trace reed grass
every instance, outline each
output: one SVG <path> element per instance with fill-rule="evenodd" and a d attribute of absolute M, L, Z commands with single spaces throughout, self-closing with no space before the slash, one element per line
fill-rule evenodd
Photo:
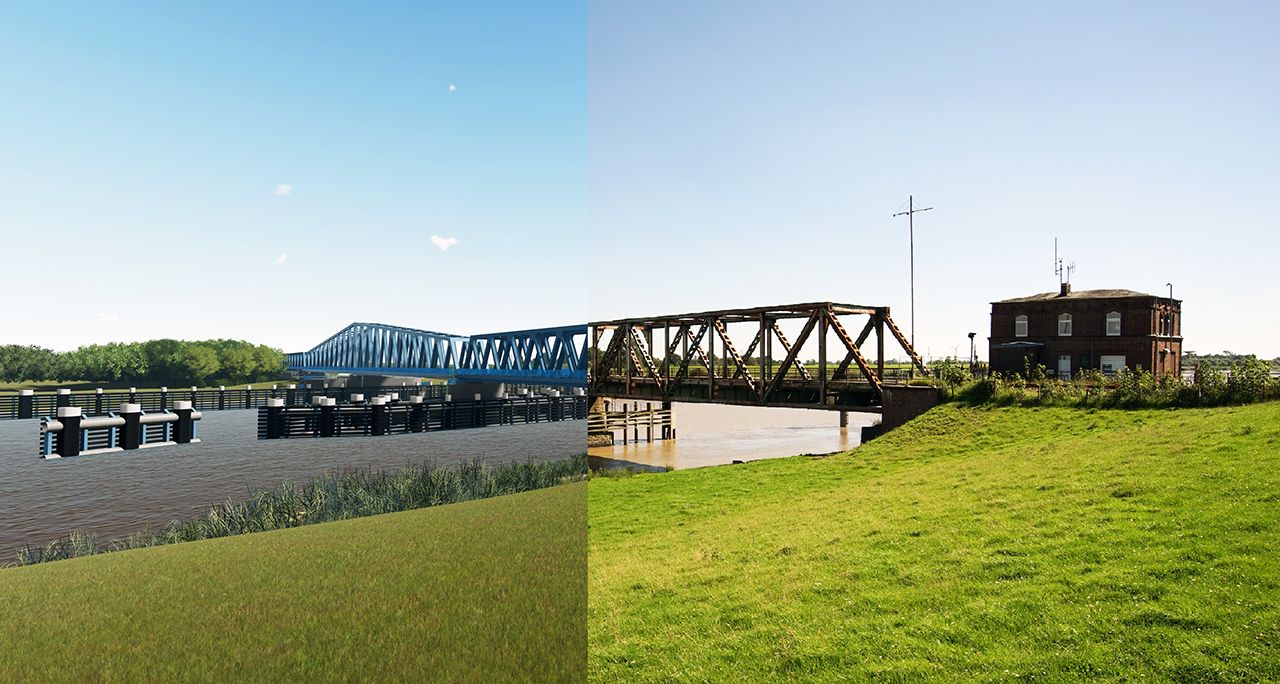
<path fill-rule="evenodd" d="M 145 529 L 101 544 L 94 535 L 78 530 L 42 546 L 27 544 L 16 549 L 17 562 L 8 565 L 29 565 L 117 551 L 239 535 L 403 511 L 524 492 L 587 479 L 587 459 L 584 453 L 560 461 L 511 463 L 491 468 L 478 459 L 461 463 L 454 467 L 440 467 L 425 463 L 409 465 L 400 470 L 382 471 L 357 470 L 330 474 L 299 484 L 286 480 L 273 488 L 253 491 L 246 501 L 229 500 L 190 520 L 174 520 L 161 529 Z"/>

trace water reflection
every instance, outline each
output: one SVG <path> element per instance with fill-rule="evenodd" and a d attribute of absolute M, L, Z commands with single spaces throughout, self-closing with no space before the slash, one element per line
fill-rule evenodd
<path fill-rule="evenodd" d="M 593 467 L 599 467 L 603 459 L 677 469 L 727 464 L 732 462 L 784 457 L 807 453 L 822 454 L 852 449 L 860 444 L 861 428 L 879 421 L 879 414 L 850 412 L 848 428 L 839 428 L 839 412 L 800 409 L 729 406 L 711 404 L 675 403 L 673 407 L 677 438 L 673 440 L 640 441 L 623 446 L 620 435 L 612 447 L 593 447 L 587 450 Z"/>

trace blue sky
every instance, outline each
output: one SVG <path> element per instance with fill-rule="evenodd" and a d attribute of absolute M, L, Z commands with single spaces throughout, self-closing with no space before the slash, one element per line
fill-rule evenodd
<path fill-rule="evenodd" d="M 916 346 L 935 357 L 968 352 L 967 333 L 989 334 L 989 302 L 1058 289 L 1053 263 L 1054 237 L 1075 269 L 1075 289 L 1126 288 L 1183 299 L 1185 349 L 1204 353 L 1228 350 L 1280 357 L 1280 280 L 1275 276 L 1280 220 L 1273 203 L 1280 180 L 1279 8 L 1266 4 L 1118 3 L 600 3 L 589 7 L 590 320 L 822 300 L 889 306 L 904 330 L 910 317 L 907 221 L 891 217 L 911 196 L 935 210 L 916 216 Z"/>
<path fill-rule="evenodd" d="M 93 343 L 150 339 L 232 337 L 301 352 L 355 320 L 470 334 L 584 322 L 587 211 L 587 11 L 583 4 L 459 3 L 73 3 L 8 5 L 0 14 L 0 231 L 6 289 L 2 343 L 36 344 L 62 350 Z"/>

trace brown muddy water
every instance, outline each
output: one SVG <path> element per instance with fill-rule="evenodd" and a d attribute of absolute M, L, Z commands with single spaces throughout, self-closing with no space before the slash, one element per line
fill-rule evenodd
<path fill-rule="evenodd" d="M 149 526 L 160 527 L 175 518 L 185 519 L 204 513 L 212 505 L 231 499 L 244 500 L 253 489 L 274 487 L 285 479 L 301 482 L 317 476 L 354 469 L 388 470 L 426 461 L 442 467 L 478 457 L 493 466 L 511 461 L 556 461 L 585 450 L 586 421 L 568 421 L 392 436 L 257 441 L 257 410 L 205 411 L 197 429 L 201 443 L 46 460 L 38 457 L 38 420 L 0 420 L 0 565 L 14 560 L 12 550 L 25 543 L 42 545 L 75 529 L 95 534 L 102 543 Z"/>
<path fill-rule="evenodd" d="M 593 447 L 587 450 L 592 468 L 634 465 L 647 467 L 680 469 L 728 464 L 736 460 L 745 461 L 792 456 L 805 453 L 822 454 L 852 449 L 860 444 L 861 427 L 880 422 L 879 413 L 849 412 L 848 428 L 839 428 L 839 411 L 732 406 L 691 403 L 673 403 L 677 439 L 643 442 L 645 434 L 641 429 L 641 441 L 624 446 L 618 432 L 613 447 Z M 617 402 L 613 410 L 620 410 L 621 403 Z M 637 408 L 644 409 L 646 403 L 640 402 Z M 637 406 L 633 401 L 627 406 Z"/>

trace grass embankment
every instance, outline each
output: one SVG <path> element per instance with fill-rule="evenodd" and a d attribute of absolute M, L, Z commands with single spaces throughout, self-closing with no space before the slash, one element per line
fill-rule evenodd
<path fill-rule="evenodd" d="M 580 482 L 521 494 L 314 526 L 88 557 L 0 571 L 0 681 L 365 681 L 548 682 L 581 681 L 585 675 L 586 483 Z"/>
<path fill-rule="evenodd" d="M 941 407 L 853 452 L 822 459 L 804 457 L 591 481 L 589 496 L 589 677 L 594 681 L 1026 681 L 1235 682 L 1280 681 L 1280 403 L 1234 408 L 1150 411 Z"/>

